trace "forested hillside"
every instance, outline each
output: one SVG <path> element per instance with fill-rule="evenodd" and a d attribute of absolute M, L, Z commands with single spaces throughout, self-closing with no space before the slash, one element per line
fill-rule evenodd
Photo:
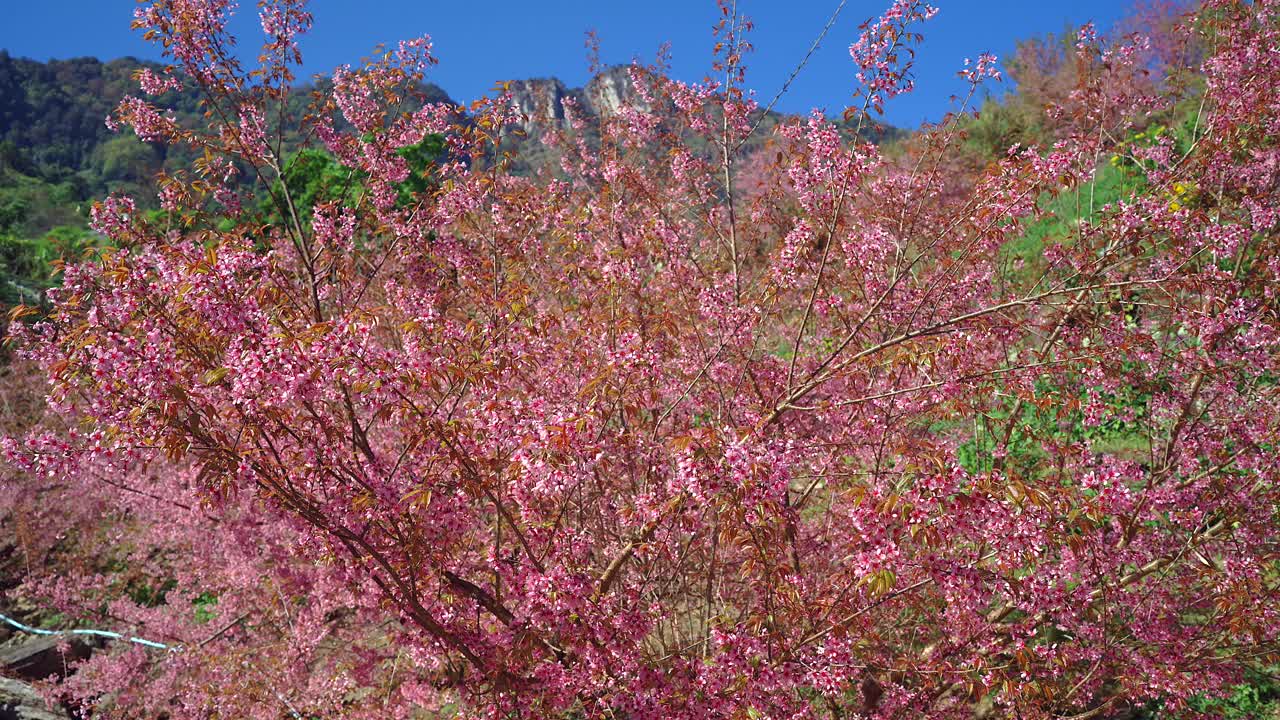
<path fill-rule="evenodd" d="M 106 122 L 123 97 L 137 93 L 137 74 L 144 69 L 159 73 L 163 66 L 129 57 L 103 61 L 92 57 L 41 62 L 15 57 L 0 49 L 0 304 L 37 300 L 40 292 L 49 282 L 50 261 L 93 241 L 87 225 L 91 203 L 115 192 L 136 196 L 142 209 L 156 209 L 156 174 L 189 168 L 198 155 L 182 145 L 143 142 L 135 133 L 112 130 Z M 211 108 L 197 89 L 171 90 L 155 98 L 156 105 L 181 123 L 194 126 Z M 317 88 L 312 85 L 299 85 L 291 95 L 292 117 L 299 117 Z M 437 86 L 426 84 L 420 90 L 430 102 L 449 100 Z M 292 153 L 304 140 L 291 131 L 285 135 L 285 152 Z M 251 174 L 242 174 L 239 180 L 251 185 L 257 180 Z"/>

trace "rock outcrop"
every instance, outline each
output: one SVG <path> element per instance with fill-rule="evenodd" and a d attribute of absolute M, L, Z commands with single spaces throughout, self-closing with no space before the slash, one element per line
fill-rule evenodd
<path fill-rule="evenodd" d="M 68 720 L 71 716 L 59 709 L 51 708 L 31 686 L 17 680 L 0 677 L 0 720 Z"/>
<path fill-rule="evenodd" d="M 583 92 L 578 89 L 569 89 L 557 78 L 536 78 L 510 82 L 510 88 L 513 103 L 526 118 L 522 128 L 527 132 L 537 127 L 567 127 L 568 123 L 564 103 L 565 98 L 573 98 L 581 103 Z"/>
<path fill-rule="evenodd" d="M 636 92 L 627 66 L 616 66 L 607 69 L 593 77 L 584 88 L 570 88 L 557 78 L 540 78 L 512 81 L 510 87 L 513 103 L 527 117 L 522 129 L 528 132 L 536 128 L 568 128 L 568 118 L 565 108 L 565 100 L 572 100 L 582 112 L 592 116 L 607 117 L 628 106 L 647 109 L 642 97 Z"/>
<path fill-rule="evenodd" d="M 96 646 L 79 637 L 45 636 L 25 636 L 21 641 L 0 650 L 0 665 L 5 675 L 30 680 L 38 680 L 53 676 L 66 676 L 71 664 L 88 658 Z M 59 648 L 64 645 L 68 649 L 65 653 Z"/>
<path fill-rule="evenodd" d="M 648 110 L 648 105 L 635 89 L 631 76 L 631 69 L 626 66 L 614 66 L 598 74 L 589 81 L 584 92 L 587 108 L 596 115 L 605 116 L 614 114 L 625 107 L 631 107 Z"/>

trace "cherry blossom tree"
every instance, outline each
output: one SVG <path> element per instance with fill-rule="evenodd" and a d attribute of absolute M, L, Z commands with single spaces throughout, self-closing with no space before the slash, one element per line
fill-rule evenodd
<path fill-rule="evenodd" d="M 412 99 L 435 59 L 426 38 L 399 44 L 360 69 L 340 68 L 303 119 L 284 116 L 310 15 L 298 0 L 260 2 L 265 42 L 257 67 L 242 67 L 226 29 L 227 0 L 152 0 L 139 6 L 136 25 L 166 50 L 171 67 L 139 78 L 144 93 L 193 84 L 205 92 L 209 128 L 183 128 L 145 98 L 126 99 L 113 119 L 146 140 L 193 145 L 204 159 L 160 184 L 164 218 L 144 216 L 123 196 L 97 205 L 94 224 L 111 244 L 66 270 L 49 318 L 17 334 L 23 353 L 47 373 L 49 417 L 32 434 L 5 442 L 15 498 L 39 486 L 82 515 L 60 521 L 142 578 L 170 578 L 164 599 L 124 597 L 106 574 L 91 588 L 69 570 L 46 581 L 60 603 L 174 645 L 170 653 L 123 645 L 96 657 L 62 689 L 106 717 L 377 717 L 460 711 L 480 717 L 704 718 L 949 717 L 1100 717 L 1142 702 L 1191 717 L 1190 699 L 1217 694 L 1277 651 L 1277 424 L 1280 138 L 1280 6 L 1273 0 L 1208 0 L 1178 31 L 1203 51 L 1196 82 L 1147 82 L 1146 44 L 1138 35 L 1106 41 L 1086 25 L 1074 46 L 1073 88 L 1055 109 L 1065 129 L 1053 146 L 1016 148 L 961 183 L 946 168 L 963 130 L 956 117 L 923 132 L 905 157 L 893 157 L 820 113 L 780 125 L 752 188 L 738 183 L 744 145 L 759 129 L 759 108 L 745 87 L 749 22 L 724 1 L 713 80 L 680 83 L 655 66 L 630 69 L 637 100 L 601 118 L 568 106 L 569 125 L 544 134 L 559 163 L 529 178 L 511 173 L 499 145 L 522 120 L 505 94 L 459 109 Z M 860 125 L 910 85 L 919 26 L 936 11 L 917 0 L 898 0 L 851 43 L 852 124 Z M 341 198 L 299 208 L 281 138 L 295 122 L 352 177 Z M 400 151 L 442 134 L 446 153 L 422 176 Z M 1100 168 L 1125 174 L 1127 192 L 1101 196 Z M 997 72 L 985 55 L 963 71 L 975 88 Z"/>

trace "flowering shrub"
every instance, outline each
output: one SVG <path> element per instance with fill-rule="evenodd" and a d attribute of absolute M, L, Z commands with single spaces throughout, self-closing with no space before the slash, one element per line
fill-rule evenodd
<path fill-rule="evenodd" d="M 736 183 L 758 108 L 743 89 L 747 23 L 725 2 L 716 81 L 684 84 L 638 64 L 630 74 L 641 102 L 546 134 L 560 164 L 531 178 L 513 175 L 495 148 L 521 119 L 505 95 L 475 104 L 464 123 L 452 107 L 411 102 L 415 87 L 435 61 L 428 40 L 403 43 L 361 69 L 341 68 L 301 123 L 353 178 L 352 191 L 300 208 L 289 184 L 280 116 L 310 17 L 296 0 L 260 2 L 267 43 L 254 70 L 234 60 L 221 0 L 151 0 L 136 22 L 174 61 L 165 77 L 143 76 L 144 90 L 193 83 L 206 92 L 210 128 L 182 128 L 142 98 L 123 102 L 115 119 L 144 137 L 204 149 L 190 173 L 161 180 L 168 219 L 141 218 L 126 197 L 103 201 L 93 217 L 113 246 L 67 269 L 51 316 L 18 339 L 48 375 L 50 416 L 38 432 L 4 444 L 5 460 L 26 479 L 7 488 L 15 504 L 44 492 L 39 508 L 116 563 L 59 571 L 36 586 L 66 611 L 110 620 L 178 648 L 170 653 L 124 646 L 93 658 L 61 691 L 106 717 L 378 717 L 459 711 L 483 717 L 970 717 L 976 702 L 1007 718 L 1095 717 L 1147 700 L 1186 716 L 1277 650 L 1277 350 L 1280 28 L 1275 0 L 1209 0 L 1180 32 L 1206 49 L 1199 83 L 1150 83 L 1141 37 L 1106 43 L 1087 27 L 1079 36 L 1060 138 L 1052 146 L 1019 148 L 968 178 L 948 170 L 960 127 L 953 121 L 927 131 L 904 158 L 890 159 L 819 114 L 780 125 L 750 188 Z M 858 121 L 910 85 L 917 25 L 935 11 L 916 0 L 899 0 L 852 44 Z M 401 151 L 439 133 L 446 148 L 425 182 Z M 1194 107 L 1180 137 L 1132 142 L 1154 119 L 1177 117 Z M 1127 172 L 1129 191 L 1107 201 L 1094 195 L 1096 171 Z M 1069 204 L 1075 216 L 1043 233 L 1035 253 L 1008 249 Z M 236 173 L 256 174 L 271 211 L 259 214 Z M 975 87 L 997 71 L 984 55 L 961 71 Z"/>

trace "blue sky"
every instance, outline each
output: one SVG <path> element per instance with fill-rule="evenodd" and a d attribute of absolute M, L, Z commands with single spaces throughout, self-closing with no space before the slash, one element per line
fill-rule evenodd
<path fill-rule="evenodd" d="M 709 69 L 712 26 L 719 17 L 713 0 L 650 0 L 626 3 L 615 0 L 490 0 L 483 2 L 408 0 L 312 0 L 315 28 L 302 44 L 307 73 L 325 72 L 342 63 L 354 63 L 376 45 L 426 33 L 433 37 L 441 64 L 431 79 L 461 102 L 486 94 L 495 81 L 556 75 L 570 85 L 583 85 L 588 74 L 583 34 L 590 29 L 598 31 L 605 63 L 626 63 L 635 57 L 651 60 L 664 40 L 671 43 L 673 73 L 681 79 L 700 80 Z M 1093 19 L 1104 30 L 1123 14 L 1128 0 L 1069 0 L 1062 2 L 1003 0 L 937 0 L 939 15 L 919 28 L 926 35 L 917 67 L 917 91 L 891 101 L 885 116 L 891 123 L 908 128 L 939 117 L 950 107 L 948 98 L 964 87 L 954 76 L 963 59 L 987 50 L 1003 57 L 1011 52 L 1016 40 Z M 47 0 L 10 4 L 0 30 L 0 46 L 14 55 L 43 59 L 94 56 L 105 59 L 128 55 L 157 58 L 157 52 L 129 28 L 134 0 Z M 839 0 L 739 0 L 739 10 L 756 21 L 748 82 L 764 103 L 773 96 L 822 28 Z M 778 108 L 792 113 L 817 108 L 838 112 L 846 105 L 855 81 L 846 48 L 858 34 L 858 24 L 882 12 L 890 0 L 849 0 L 838 22 Z M 241 0 L 240 17 L 234 25 L 244 47 L 256 49 L 259 31 L 254 0 Z"/>

